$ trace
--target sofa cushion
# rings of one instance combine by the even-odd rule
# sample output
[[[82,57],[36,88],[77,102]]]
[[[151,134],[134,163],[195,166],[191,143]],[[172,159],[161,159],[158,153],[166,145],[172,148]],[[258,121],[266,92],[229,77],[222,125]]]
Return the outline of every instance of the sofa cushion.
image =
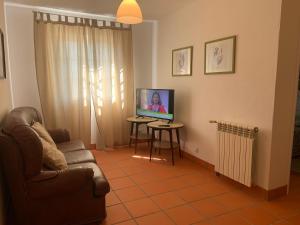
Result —
[[[110,191],[110,187],[108,182],[104,174],[97,164],[93,163],[83,163],[79,164],[74,164],[69,166],[70,169],[79,168],[89,168],[93,169],[94,175],[94,195],[99,197],[102,196],[106,195]]]
[[[43,125],[38,122],[34,122],[32,126],[31,127],[37,132],[39,136],[49,143],[54,147],[56,148],[56,145],[54,141],[48,132],[44,127]]]
[[[47,167],[54,170],[63,170],[68,168],[66,158],[65,160],[64,154],[60,151],[54,146],[52,145],[41,137],[40,138],[43,148],[43,164]]]
[[[68,152],[64,153],[64,155],[66,159],[68,165],[71,164],[83,163],[90,162],[96,162],[94,157],[92,153],[88,150],[77,150],[79,151]]]
[[[57,144],[57,148],[63,152],[66,153],[66,152],[70,152],[75,151],[82,150],[86,149],[82,141],[80,140],[71,140],[73,141],[65,142]]]

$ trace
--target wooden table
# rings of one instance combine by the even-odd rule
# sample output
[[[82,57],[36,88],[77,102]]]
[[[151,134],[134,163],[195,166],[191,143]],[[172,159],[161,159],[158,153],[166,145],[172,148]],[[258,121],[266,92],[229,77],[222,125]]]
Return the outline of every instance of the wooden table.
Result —
[[[147,124],[151,122],[157,121],[158,120],[154,118],[144,117],[138,117],[134,116],[136,117],[131,117],[127,118],[127,121],[131,123],[131,128],[130,135],[129,146],[130,148],[133,141],[135,144],[135,154],[137,150],[137,143],[140,142],[150,142],[152,137],[151,136],[149,131],[149,127],[147,125],[147,134],[145,134],[139,133],[139,126],[145,124]],[[135,128],[135,134],[134,131],[134,126]]]
[[[164,122],[158,121],[154,122],[152,122],[147,124],[148,127],[152,129],[151,145],[150,152],[150,160],[151,162],[153,148],[164,149],[171,149],[172,153],[172,163],[174,166],[174,149],[178,148],[179,152],[180,158],[182,158],[182,155],[180,145],[180,138],[179,129],[184,127],[184,124],[180,123],[171,123],[169,124]],[[162,131],[167,131],[169,134],[169,142],[166,142],[162,141]],[[176,132],[177,142],[173,142],[173,130],[177,131]],[[157,142],[155,139],[155,132],[159,130],[159,139]]]

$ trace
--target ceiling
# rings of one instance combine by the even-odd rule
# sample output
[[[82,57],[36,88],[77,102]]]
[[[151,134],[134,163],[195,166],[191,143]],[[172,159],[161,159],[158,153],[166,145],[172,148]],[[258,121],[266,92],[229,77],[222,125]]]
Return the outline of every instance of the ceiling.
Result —
[[[119,4],[120,4],[121,0],[6,0],[6,2],[10,2],[28,5],[34,6],[45,7],[77,11],[88,13],[106,15],[115,15]],[[189,2],[193,1],[195,0],[137,0],[142,10],[145,19],[158,19],[182,7]]]

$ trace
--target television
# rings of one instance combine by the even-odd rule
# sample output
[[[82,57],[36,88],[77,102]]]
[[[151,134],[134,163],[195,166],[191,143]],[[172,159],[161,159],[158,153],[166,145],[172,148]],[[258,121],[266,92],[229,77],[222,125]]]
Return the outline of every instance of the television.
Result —
[[[167,120],[172,121],[174,120],[174,90],[168,89],[137,89],[136,94],[136,113],[138,117],[150,117]]]

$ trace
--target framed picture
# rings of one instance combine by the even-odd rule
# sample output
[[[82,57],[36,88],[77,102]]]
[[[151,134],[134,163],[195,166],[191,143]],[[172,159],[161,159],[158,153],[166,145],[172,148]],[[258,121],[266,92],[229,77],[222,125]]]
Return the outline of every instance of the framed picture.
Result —
[[[192,71],[193,51],[193,47],[191,46],[188,47],[172,50],[172,76],[190,76],[192,75]]]
[[[236,36],[230,36],[232,37],[228,37],[208,42],[205,43],[205,74],[230,74],[235,73],[235,66],[236,44]]]
[[[6,77],[6,72],[5,57],[4,40],[4,35],[1,29],[0,31],[0,79],[5,79]]]

